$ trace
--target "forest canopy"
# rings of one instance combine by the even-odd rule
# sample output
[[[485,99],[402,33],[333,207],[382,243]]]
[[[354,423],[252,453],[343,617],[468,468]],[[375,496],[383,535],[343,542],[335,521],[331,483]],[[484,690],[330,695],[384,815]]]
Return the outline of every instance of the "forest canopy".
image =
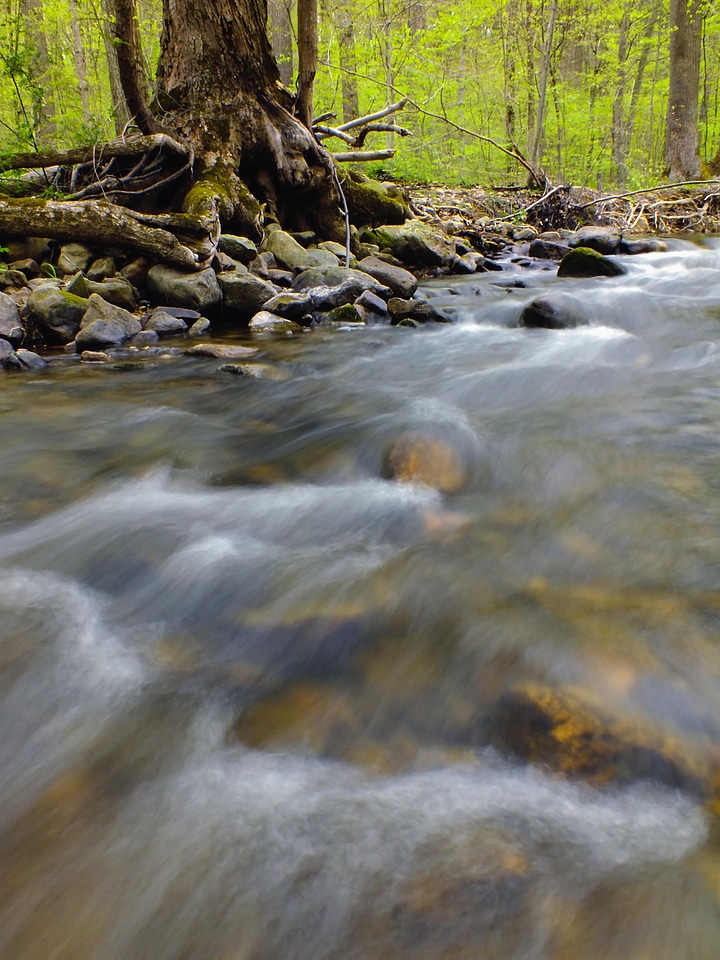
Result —
[[[526,172],[494,143],[532,159],[555,181],[605,188],[649,186],[662,181],[666,170],[665,145],[670,79],[671,3],[658,0],[614,0],[600,5],[591,0],[384,0],[338,0],[319,8],[319,68],[315,84],[315,115],[333,114],[339,123],[409,96],[402,123],[413,131],[391,159],[368,166],[367,173],[455,183],[509,184],[522,181]],[[121,134],[130,119],[116,72],[117,48],[111,0],[10,0],[0,24],[0,150],[4,153],[97,143]],[[718,172],[710,162],[720,158],[720,12],[716,4],[699,2],[700,56],[697,126],[705,176]],[[283,81],[293,90],[297,74],[296,13],[289,0],[270,0],[268,27]],[[159,52],[162,12],[159,0],[139,0],[138,15],[149,101]],[[390,132],[379,146],[395,146]]]

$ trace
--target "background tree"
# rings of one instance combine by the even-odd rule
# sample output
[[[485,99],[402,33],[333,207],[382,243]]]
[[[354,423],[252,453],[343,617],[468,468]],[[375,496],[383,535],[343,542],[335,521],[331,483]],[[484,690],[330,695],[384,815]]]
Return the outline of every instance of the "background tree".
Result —
[[[698,113],[703,13],[699,0],[670,0],[670,70],[666,128],[665,157],[669,179],[676,181],[697,179],[701,172],[699,149]]]

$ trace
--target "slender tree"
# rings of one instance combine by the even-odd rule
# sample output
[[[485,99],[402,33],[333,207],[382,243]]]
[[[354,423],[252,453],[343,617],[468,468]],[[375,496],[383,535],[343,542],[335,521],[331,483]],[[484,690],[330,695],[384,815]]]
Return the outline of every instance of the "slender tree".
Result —
[[[665,160],[669,179],[675,182],[699,178],[701,171],[699,152],[698,111],[702,33],[702,11],[699,0],[671,0],[670,13],[670,83],[666,121]]]

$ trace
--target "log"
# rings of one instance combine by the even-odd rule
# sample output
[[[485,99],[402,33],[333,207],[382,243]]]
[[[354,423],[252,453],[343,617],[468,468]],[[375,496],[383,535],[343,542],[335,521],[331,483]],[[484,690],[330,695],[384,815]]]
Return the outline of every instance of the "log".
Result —
[[[14,237],[37,236],[60,240],[79,240],[106,246],[117,246],[133,249],[156,260],[190,270],[200,270],[207,266],[212,257],[204,246],[208,238],[208,226],[204,218],[188,215],[154,215],[141,214],[105,201],[61,201],[30,199],[0,200],[0,237]],[[184,244],[168,227],[188,235]]]
[[[62,151],[53,151],[20,153],[4,157],[0,161],[0,171],[15,169],[33,169],[57,166],[70,166],[81,163],[100,163],[114,157],[125,157],[138,156],[153,150],[164,150],[187,158],[188,163],[192,163],[193,156],[191,148],[182,145],[177,141],[165,134],[155,134],[131,139],[120,139],[87,147],[80,147]]]

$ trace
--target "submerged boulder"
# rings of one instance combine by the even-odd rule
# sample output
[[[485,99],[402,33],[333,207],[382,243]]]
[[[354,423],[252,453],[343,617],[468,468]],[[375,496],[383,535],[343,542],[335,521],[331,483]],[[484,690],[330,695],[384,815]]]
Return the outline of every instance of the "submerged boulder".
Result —
[[[536,298],[523,309],[518,322],[521,327],[552,329],[563,329],[575,327],[587,322],[583,305],[579,300],[571,295],[562,293],[552,293],[547,296]]]
[[[624,275],[626,271],[622,265],[589,247],[580,246],[575,248],[565,255],[558,266],[557,277],[578,277],[582,278],[601,277],[614,277]]]

